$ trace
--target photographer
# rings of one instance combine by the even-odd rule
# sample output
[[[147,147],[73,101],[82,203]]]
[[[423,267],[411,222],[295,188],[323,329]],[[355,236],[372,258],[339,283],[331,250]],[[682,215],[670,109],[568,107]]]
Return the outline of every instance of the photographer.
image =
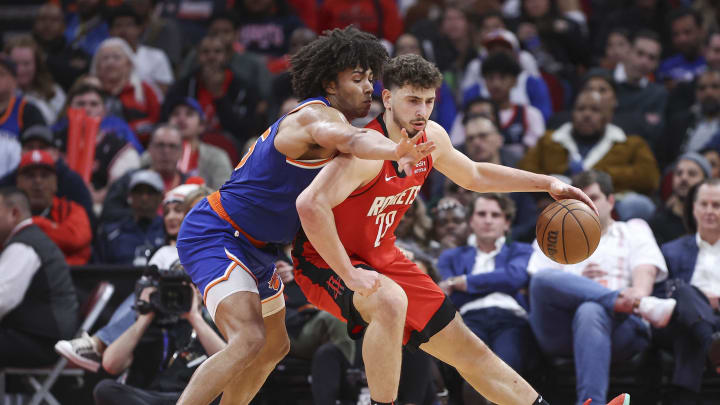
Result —
[[[135,404],[144,404],[148,405],[174,403],[197,367],[207,358],[223,348],[225,343],[217,332],[210,326],[203,314],[202,299],[198,290],[193,286],[193,301],[189,311],[180,315],[178,321],[162,327],[163,356],[160,360],[159,371],[146,390],[123,384],[111,379],[102,380],[95,388],[94,395],[96,405]],[[154,320],[158,314],[154,310],[144,314],[140,313],[132,326],[127,330],[105,350],[102,361],[103,368],[109,373],[116,375],[133,366],[134,356],[141,340],[147,334],[151,334]],[[141,293],[137,301],[152,302],[151,294],[155,291],[155,287],[145,287]],[[150,369],[149,364],[144,364],[144,369]]]
[[[58,341],[55,346],[56,352],[75,364],[91,372],[95,372],[99,370],[105,348],[113,342],[135,322],[136,314],[132,308],[135,303],[136,294],[131,294],[115,311],[110,321],[95,334],[91,336],[86,333],[75,339]],[[161,269],[169,269],[173,263],[178,260],[178,254],[175,245],[175,239],[185,214],[194,204],[209,193],[209,188],[192,184],[187,184],[176,187],[167,193],[163,202],[163,221],[167,244],[156,251],[152,256],[148,264]]]

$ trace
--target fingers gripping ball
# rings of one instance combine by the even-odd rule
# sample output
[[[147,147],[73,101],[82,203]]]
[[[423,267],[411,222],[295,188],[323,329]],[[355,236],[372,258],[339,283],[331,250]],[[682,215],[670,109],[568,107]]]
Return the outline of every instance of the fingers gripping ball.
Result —
[[[598,246],[601,235],[601,228],[599,219],[592,209],[582,202],[574,199],[565,199],[551,203],[539,216],[536,225],[536,234],[538,245],[547,257],[556,262],[563,264],[572,264],[580,262],[588,258]]]

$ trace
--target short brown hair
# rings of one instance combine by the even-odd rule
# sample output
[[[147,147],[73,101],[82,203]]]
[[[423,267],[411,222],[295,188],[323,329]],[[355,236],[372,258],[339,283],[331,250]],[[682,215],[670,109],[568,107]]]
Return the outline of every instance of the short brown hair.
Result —
[[[409,84],[414,87],[422,89],[437,88],[442,84],[443,76],[437,67],[432,63],[426,60],[421,56],[413,54],[408,54],[391,58],[384,66],[382,79],[384,87],[390,90],[394,88],[399,88]]]
[[[475,206],[478,199],[483,199],[492,200],[497,202],[507,221],[511,223],[514,221],[516,213],[516,207],[515,203],[508,194],[500,193],[483,193],[477,195],[473,201],[472,206],[469,212],[469,216],[471,219],[474,214]]]
[[[614,189],[611,177],[607,173],[596,170],[587,170],[575,175],[572,179],[572,185],[578,188],[583,189],[597,183],[602,192],[606,197],[611,195],[614,193]]]

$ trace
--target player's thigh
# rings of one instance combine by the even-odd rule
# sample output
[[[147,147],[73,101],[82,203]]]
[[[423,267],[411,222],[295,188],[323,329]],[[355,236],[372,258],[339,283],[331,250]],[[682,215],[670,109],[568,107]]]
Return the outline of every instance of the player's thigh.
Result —
[[[226,296],[217,304],[217,309],[215,310],[214,321],[220,331],[227,341],[240,336],[246,339],[259,339],[264,341],[265,337],[265,325],[262,314],[261,302],[257,293],[248,291],[236,291]]]
[[[368,296],[362,296],[359,294],[353,294],[353,304],[362,317],[366,322],[370,322],[379,317],[400,318],[404,321],[407,309],[408,300],[405,291],[394,281],[386,276],[380,274],[380,287],[373,293]],[[365,270],[369,272],[374,270]]]

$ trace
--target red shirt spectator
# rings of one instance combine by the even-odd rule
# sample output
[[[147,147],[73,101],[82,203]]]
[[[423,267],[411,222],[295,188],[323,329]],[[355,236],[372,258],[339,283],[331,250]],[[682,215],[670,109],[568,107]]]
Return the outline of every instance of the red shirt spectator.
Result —
[[[28,195],[33,216],[33,223],[39,226],[62,251],[69,265],[79,265],[86,264],[90,257],[90,247],[92,239],[92,233],[88,216],[84,208],[80,205],[65,198],[57,197],[57,181],[55,160],[49,152],[44,150],[31,150],[23,154],[18,168],[17,187],[22,190]]]
[[[318,26],[320,32],[329,29],[345,27],[352,24],[362,30],[373,34],[379,38],[385,39],[392,43],[404,32],[404,25],[394,0],[326,0],[320,8]]]

